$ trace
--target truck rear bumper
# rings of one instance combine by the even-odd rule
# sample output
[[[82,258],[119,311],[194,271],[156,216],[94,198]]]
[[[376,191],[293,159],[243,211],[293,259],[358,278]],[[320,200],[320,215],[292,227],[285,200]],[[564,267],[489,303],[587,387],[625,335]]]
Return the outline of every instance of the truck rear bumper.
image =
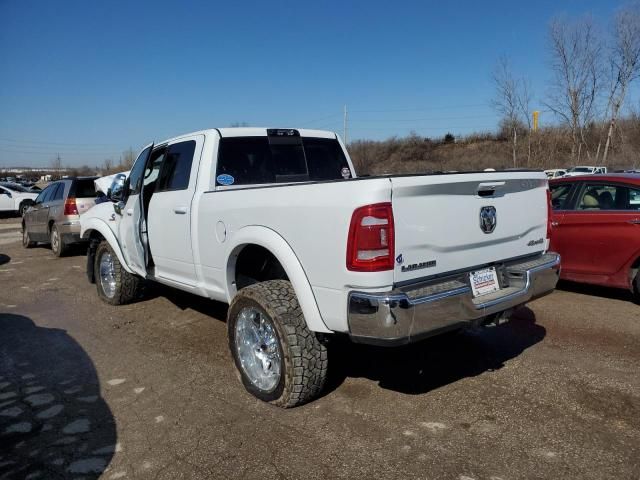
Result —
[[[560,272],[560,255],[550,252],[536,257],[510,261],[495,265],[501,288],[497,292],[473,298],[468,271],[382,293],[350,292],[348,303],[348,319],[350,335],[355,342],[388,345],[401,345],[461,327],[513,308],[551,292],[556,286]]]

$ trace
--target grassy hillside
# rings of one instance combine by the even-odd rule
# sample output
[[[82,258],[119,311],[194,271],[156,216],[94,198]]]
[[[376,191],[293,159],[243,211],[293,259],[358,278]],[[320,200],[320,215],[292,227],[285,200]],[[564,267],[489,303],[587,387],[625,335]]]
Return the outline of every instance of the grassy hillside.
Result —
[[[505,132],[476,134],[454,139],[450,136],[439,139],[431,139],[414,134],[403,138],[394,137],[383,141],[360,140],[350,143],[348,149],[358,172],[372,174],[395,173],[414,173],[453,170],[481,170],[487,168],[501,169],[514,167],[543,169],[568,167],[580,164],[604,164],[613,169],[619,168],[623,169],[640,167],[640,117],[632,117],[620,121],[615,130],[613,145],[606,162],[601,161],[605,132],[605,125],[594,125],[584,132],[585,146],[578,156],[571,158],[571,145],[568,132],[561,127],[549,127],[530,134],[524,128],[518,133],[517,150],[517,161],[514,166],[512,151],[512,140]],[[602,141],[598,157],[598,144]]]

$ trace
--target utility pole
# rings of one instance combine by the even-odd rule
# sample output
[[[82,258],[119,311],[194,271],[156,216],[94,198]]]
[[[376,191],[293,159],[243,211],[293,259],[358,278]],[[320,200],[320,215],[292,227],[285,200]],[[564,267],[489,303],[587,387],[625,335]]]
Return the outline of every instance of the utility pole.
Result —
[[[346,103],[344,106],[344,118],[343,131],[343,135],[345,146],[346,146],[348,142],[347,133],[348,133],[347,126],[348,116]]]

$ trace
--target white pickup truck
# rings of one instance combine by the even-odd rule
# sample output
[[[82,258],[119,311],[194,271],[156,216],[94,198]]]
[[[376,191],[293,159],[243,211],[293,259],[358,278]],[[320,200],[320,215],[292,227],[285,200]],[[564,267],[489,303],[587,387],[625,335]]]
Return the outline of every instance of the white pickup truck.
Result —
[[[559,255],[547,251],[549,234],[548,185],[544,172],[523,171],[358,177],[338,135],[326,131],[294,129],[220,128],[180,136],[143,149],[126,180],[119,176],[111,187],[111,202],[96,205],[81,217],[82,237],[90,240],[86,273],[102,299],[115,305],[133,301],[144,278],[229,304],[227,320],[229,346],[245,388],[260,399],[288,408],[313,399],[322,390],[328,367],[327,345],[339,334],[348,335],[353,341],[389,345],[403,344],[454,329],[497,321],[498,316],[554,289],[559,276]]]

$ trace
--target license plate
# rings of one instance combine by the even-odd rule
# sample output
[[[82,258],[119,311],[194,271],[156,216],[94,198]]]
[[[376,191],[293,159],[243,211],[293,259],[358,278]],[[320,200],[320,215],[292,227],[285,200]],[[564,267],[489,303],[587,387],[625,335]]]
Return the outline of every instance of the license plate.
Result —
[[[485,295],[499,290],[499,284],[495,267],[491,267],[486,269],[476,271],[469,274],[473,295],[475,297]]]

